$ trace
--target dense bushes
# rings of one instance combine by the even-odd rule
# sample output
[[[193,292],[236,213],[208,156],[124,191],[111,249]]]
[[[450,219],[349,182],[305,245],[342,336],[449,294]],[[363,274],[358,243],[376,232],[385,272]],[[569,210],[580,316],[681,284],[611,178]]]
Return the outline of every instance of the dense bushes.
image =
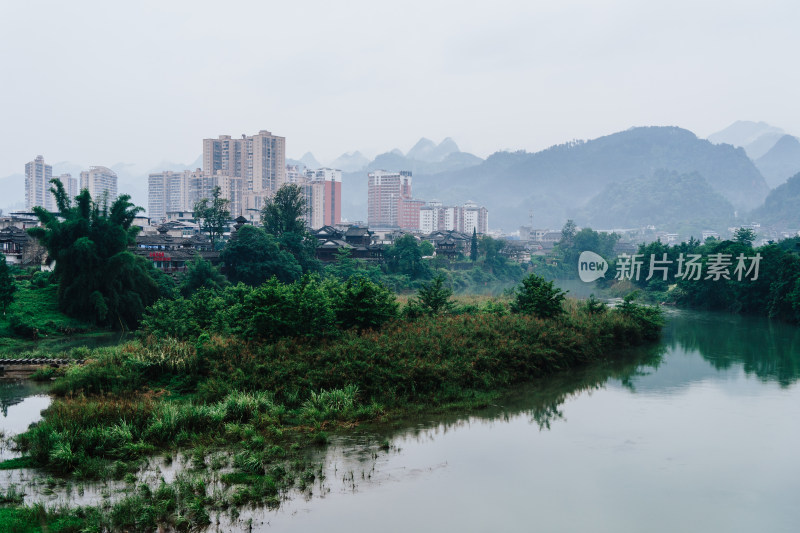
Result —
[[[190,297],[159,301],[146,312],[142,324],[142,332],[146,335],[191,339],[203,333],[240,336],[257,339],[272,340],[283,337],[328,337],[337,335],[340,331],[355,328],[360,331],[378,327],[397,316],[397,305],[393,293],[381,285],[359,278],[342,282],[332,279],[324,280],[312,275],[290,284],[284,284],[273,278],[258,287],[253,288],[240,284],[217,291],[200,289]]]

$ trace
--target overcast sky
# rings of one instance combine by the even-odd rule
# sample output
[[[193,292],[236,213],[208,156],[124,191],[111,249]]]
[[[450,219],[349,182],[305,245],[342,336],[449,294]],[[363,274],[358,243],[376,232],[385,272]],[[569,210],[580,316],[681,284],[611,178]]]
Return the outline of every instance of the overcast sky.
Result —
[[[361,150],[372,156],[395,147],[407,151],[422,135],[438,142],[451,135],[463,150],[482,156],[504,149],[533,151],[575,138],[587,139],[640,125],[679,125],[703,137],[739,119],[764,121],[800,134],[799,77],[796,55],[800,47],[800,4],[795,0],[758,2],[671,0],[435,2],[431,0],[394,2],[215,1],[51,2],[0,0],[0,176],[24,172],[24,164],[40,153],[51,163],[62,161],[107,166],[120,162],[154,165],[163,160],[191,163],[202,151],[202,138],[269,130],[287,138],[287,157],[298,157],[311,150],[324,164],[345,151]]]

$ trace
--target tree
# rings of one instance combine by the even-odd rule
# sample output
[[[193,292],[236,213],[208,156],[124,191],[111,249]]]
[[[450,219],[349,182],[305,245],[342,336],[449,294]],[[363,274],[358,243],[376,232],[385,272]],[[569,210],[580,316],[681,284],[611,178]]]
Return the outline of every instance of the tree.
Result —
[[[735,241],[741,244],[751,247],[757,236],[756,232],[750,228],[741,227],[736,230],[735,231],[733,236]]]
[[[415,279],[426,275],[428,270],[422,260],[423,255],[417,239],[413,235],[407,234],[395,240],[394,244],[384,251],[384,255],[388,269],[392,273],[405,274]]]
[[[68,315],[108,326],[132,328],[136,326],[145,308],[153,303],[159,296],[159,288],[153,277],[154,268],[151,262],[128,251],[128,246],[134,244],[139,228],[132,225],[134,218],[143,209],[133,205],[128,195],[120,195],[110,207],[104,202],[102,206],[92,201],[90,193],[84,188],[76,198],[73,206],[59,179],[52,179],[54,186],[51,190],[55,196],[58,213],[53,214],[41,207],[34,207],[34,212],[43,226],[29,229],[29,234],[45,246],[50,257],[56,261],[54,275],[58,283],[58,301],[60,309]]]
[[[2,306],[4,316],[8,307],[14,300],[14,294],[16,290],[16,286],[14,280],[7,263],[4,255],[0,254],[0,306]]]
[[[221,254],[221,258],[225,265],[225,274],[232,283],[242,282],[254,286],[262,284],[274,275],[282,282],[292,282],[302,277],[302,268],[289,251],[281,250],[275,237],[266,233],[263,229],[248,224],[239,229],[226,245]]]
[[[450,299],[453,293],[452,289],[444,286],[445,277],[440,274],[435,277],[430,283],[423,284],[418,291],[416,299],[412,299],[411,304],[412,306],[420,308],[424,313],[432,316],[437,314],[450,312],[455,308],[455,303]]]
[[[208,261],[204,259],[198,254],[190,261],[186,263],[187,271],[181,276],[180,283],[180,294],[185,297],[190,295],[197,290],[203,287],[213,290],[218,290],[224,288],[228,283],[223,274]]]
[[[511,304],[511,310],[515,313],[535,315],[541,318],[552,318],[561,315],[564,311],[562,305],[566,293],[554,286],[552,281],[548,282],[533,273],[522,279],[521,286],[515,290],[514,299]]]
[[[261,221],[267,234],[274,236],[282,250],[289,251],[301,267],[304,273],[320,271],[321,266],[316,257],[317,240],[309,231],[306,225],[305,217],[307,210],[306,201],[301,187],[294,184],[286,184],[279,188],[271,199],[265,204],[261,214]]]
[[[470,259],[473,263],[477,261],[478,257],[478,241],[476,229],[477,228],[473,228],[473,233],[471,238],[470,253]]]
[[[227,227],[228,220],[230,219],[229,200],[221,197],[221,190],[219,186],[213,188],[211,199],[204,198],[195,203],[193,213],[194,218],[200,221],[201,230],[208,234],[213,246],[217,238],[221,238]]]
[[[337,319],[338,326],[343,329],[355,328],[361,331],[372,329],[377,329],[386,322],[397,317],[398,307],[394,293],[386,287],[363,278],[351,278],[344,284],[332,284],[334,291],[333,301]]]
[[[561,231],[561,238],[558,244],[563,244],[567,245],[572,244],[573,239],[577,233],[577,227],[572,219],[568,219]]]
[[[307,208],[306,200],[301,187],[295,184],[285,184],[276,191],[274,195],[264,206],[261,213],[261,221],[267,233],[279,238],[286,233],[304,234],[307,230],[305,219]]]
[[[505,247],[505,242],[499,239],[495,239],[488,235],[483,235],[480,239],[480,249],[484,256],[484,263],[489,269],[502,268],[505,263],[505,258],[500,255],[500,251]]]

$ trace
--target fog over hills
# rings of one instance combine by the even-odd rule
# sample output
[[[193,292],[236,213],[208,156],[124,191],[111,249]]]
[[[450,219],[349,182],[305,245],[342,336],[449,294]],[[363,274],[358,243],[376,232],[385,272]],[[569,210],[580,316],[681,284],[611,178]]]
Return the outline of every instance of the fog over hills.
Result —
[[[460,170],[420,176],[414,182],[415,195],[425,198],[438,198],[451,204],[476,198],[489,209],[491,226],[509,231],[527,222],[532,211],[535,226],[560,228],[566,218],[576,217],[586,203],[610,184],[632,179],[652,177],[657,170],[675,171],[680,174],[696,173],[703,177],[710,187],[738,209],[747,210],[758,206],[767,195],[769,188],[756,167],[743,150],[729,145],[715,145],[706,140],[699,139],[690,131],[675,127],[645,127],[632,129],[585,142],[578,141],[555,146],[537,153],[517,152],[497,152],[479,165]],[[656,183],[650,183],[655,195]]]
[[[758,221],[764,226],[782,229],[791,229],[796,230],[800,229],[800,192],[800,172],[770,192],[763,205],[753,211],[749,216],[754,220]]]
[[[652,224],[661,229],[668,228],[683,235],[700,236],[704,229],[723,229],[734,223],[734,208],[732,204],[712,188],[704,178],[696,172],[681,174],[674,171],[657,170],[650,176],[628,179],[623,181],[611,183],[589,201],[576,217],[576,223],[596,228],[637,228]]]
[[[774,188],[786,182],[788,178],[800,172],[800,142],[797,138],[790,135],[784,135],[778,141],[766,154],[755,160],[756,165],[767,182],[770,187]]]
[[[708,140],[715,144],[728,144],[744,148],[750,158],[755,160],[767,153],[786,132],[780,128],[769,125],[765,122],[738,121],[724,129],[708,136]]]
[[[330,167],[342,170],[344,172],[355,172],[364,169],[369,164],[370,160],[359,151],[347,153],[341,155],[330,164]]]

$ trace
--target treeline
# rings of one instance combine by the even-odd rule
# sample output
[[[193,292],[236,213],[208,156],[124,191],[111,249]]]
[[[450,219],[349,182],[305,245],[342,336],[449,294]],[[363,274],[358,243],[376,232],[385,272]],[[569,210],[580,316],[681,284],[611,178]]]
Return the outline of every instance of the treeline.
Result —
[[[58,307],[69,317],[114,329],[136,329],[147,309],[159,300],[185,297],[202,288],[216,290],[240,283],[256,288],[274,278],[281,283],[292,283],[311,275],[340,280],[365,279],[398,292],[415,290],[438,276],[443,276],[445,285],[457,291],[474,290],[497,292],[519,281],[525,273],[521,266],[510,262],[501,254],[504,243],[487,236],[473,236],[468,259],[462,255],[455,269],[448,260],[427,258],[433,253],[433,244],[405,235],[385,249],[385,261],[379,266],[352,258],[348,250],[342,250],[334,264],[324,265],[316,259],[317,241],[304,223],[305,199],[300,188],[294,185],[282,186],[262,209],[260,225],[244,225],[226,242],[219,242],[230,214],[227,210],[227,201],[215,190],[213,199],[198,202],[194,211],[202,229],[221,250],[222,267],[213,266],[198,255],[176,279],[155,268],[151,262],[130,252],[139,228],[131,224],[141,208],[134,206],[127,195],[122,195],[110,205],[94,201],[85,189],[72,201],[57,178],[53,181],[58,210],[55,215],[39,207],[34,210],[43,226],[28,231],[56,262],[54,273],[41,281],[57,285]],[[13,299],[15,284],[0,261],[0,304],[5,309]],[[33,316],[13,316],[14,331],[23,336],[41,329]]]
[[[751,230],[738,230],[732,240],[721,240],[709,239],[704,245],[693,239],[675,246],[668,246],[657,241],[646,245],[640,245],[638,253],[642,255],[646,263],[638,280],[632,280],[636,286],[659,295],[665,300],[686,308],[723,311],[769,317],[800,325],[800,238],[787,239],[774,244],[758,247],[751,246],[755,237]],[[659,271],[649,281],[646,274],[651,254],[658,260],[667,259],[667,281],[663,281],[663,272]],[[697,261],[699,276],[686,275],[686,261],[690,255],[699,256]],[[727,262],[726,275],[716,276],[710,268],[717,259]],[[684,259],[683,264],[684,272],[679,273],[679,262],[682,253]],[[739,257],[743,258],[743,271],[737,272]],[[757,268],[752,263],[758,255],[759,259]]]

